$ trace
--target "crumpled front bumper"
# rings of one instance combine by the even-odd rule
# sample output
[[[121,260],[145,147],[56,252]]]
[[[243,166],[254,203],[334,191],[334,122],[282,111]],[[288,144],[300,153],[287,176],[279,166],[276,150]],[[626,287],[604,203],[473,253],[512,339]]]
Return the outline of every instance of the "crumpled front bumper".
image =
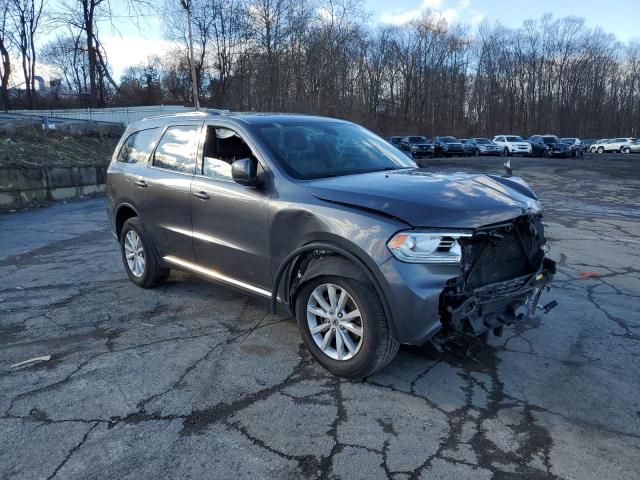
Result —
[[[548,258],[544,258],[538,270],[534,273],[528,275],[486,285],[471,290],[465,285],[463,277],[459,277],[449,280],[440,296],[440,315],[444,326],[448,329],[478,335],[483,334],[514,322],[535,311],[539,297],[536,293],[547,286],[553,278],[556,271],[555,262]]]

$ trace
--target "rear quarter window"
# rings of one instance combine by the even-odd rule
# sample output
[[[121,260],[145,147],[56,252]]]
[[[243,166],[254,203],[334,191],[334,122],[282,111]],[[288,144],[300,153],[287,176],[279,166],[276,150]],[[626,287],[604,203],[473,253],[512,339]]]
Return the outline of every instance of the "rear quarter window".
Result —
[[[158,130],[157,128],[153,128],[135,132],[130,135],[123,144],[117,156],[117,161],[121,163],[127,163],[131,164],[140,163],[146,163],[152,150]]]

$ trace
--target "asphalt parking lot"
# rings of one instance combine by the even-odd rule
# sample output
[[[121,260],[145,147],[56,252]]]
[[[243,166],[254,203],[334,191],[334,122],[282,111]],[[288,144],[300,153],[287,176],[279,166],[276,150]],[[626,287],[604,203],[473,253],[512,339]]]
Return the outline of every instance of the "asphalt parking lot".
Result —
[[[547,233],[559,271],[552,291],[542,301],[558,300],[558,308],[483,342],[463,338],[448,346],[440,357],[404,349],[390,366],[361,383],[331,377],[315,364],[303,347],[293,319],[269,314],[268,303],[178,272],[163,289],[141,290],[128,281],[106,219],[102,197],[0,216],[0,478],[4,479],[309,478],[477,479],[496,478],[638,479],[640,470],[640,155],[601,155],[569,160],[512,159],[513,170],[534,185],[546,208]],[[426,160],[433,171],[472,170],[501,173],[502,158]],[[11,368],[19,361],[50,354],[48,361]]]

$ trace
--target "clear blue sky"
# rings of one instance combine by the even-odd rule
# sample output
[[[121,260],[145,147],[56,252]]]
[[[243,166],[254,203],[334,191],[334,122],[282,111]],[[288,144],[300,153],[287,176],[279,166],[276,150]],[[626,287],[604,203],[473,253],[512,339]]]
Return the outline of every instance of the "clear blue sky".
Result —
[[[483,0],[365,0],[366,7],[375,13],[378,19],[389,19],[431,7],[435,11],[445,12],[450,11],[455,20],[472,24],[485,17],[491,21],[498,20],[507,26],[514,27],[521,25],[524,20],[539,17],[548,12],[560,17],[572,15],[584,18],[589,26],[600,26],[606,31],[614,34],[621,40],[625,42],[633,38],[640,38],[640,0]]]
[[[509,27],[519,27],[525,19],[539,18],[546,13],[553,13],[555,17],[574,15],[585,18],[587,25],[594,27],[598,26],[607,32],[615,34],[620,41],[627,42],[632,39],[640,39],[640,0],[609,0],[605,2],[596,0],[386,0],[364,0],[364,8],[372,14],[371,21],[375,23],[402,23],[421,15],[423,11],[429,9],[440,14],[450,21],[476,25],[483,20],[498,21]],[[163,34],[160,15],[152,15],[140,19],[139,28],[129,19],[121,16],[114,21],[118,31],[112,31],[109,25],[102,25],[101,29],[109,60],[116,78],[120,76],[125,66],[145,61],[148,56],[156,54],[162,55],[171,45],[161,39]],[[127,15],[126,10],[115,8],[114,15]]]

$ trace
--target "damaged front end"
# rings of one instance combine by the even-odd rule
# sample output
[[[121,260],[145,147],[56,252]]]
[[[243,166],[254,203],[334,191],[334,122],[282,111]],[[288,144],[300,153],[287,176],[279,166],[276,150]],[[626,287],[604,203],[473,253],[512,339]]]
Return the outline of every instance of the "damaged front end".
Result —
[[[439,309],[442,324],[446,329],[478,335],[482,335],[492,331],[500,335],[503,326],[535,313],[541,292],[548,286],[555,273],[555,262],[544,256],[549,249],[544,236],[544,226],[541,215],[533,214],[519,217],[507,223],[477,229],[472,236],[459,239],[462,253],[461,266],[463,274],[448,281],[440,296]],[[557,304],[553,302],[544,308],[548,311]]]

